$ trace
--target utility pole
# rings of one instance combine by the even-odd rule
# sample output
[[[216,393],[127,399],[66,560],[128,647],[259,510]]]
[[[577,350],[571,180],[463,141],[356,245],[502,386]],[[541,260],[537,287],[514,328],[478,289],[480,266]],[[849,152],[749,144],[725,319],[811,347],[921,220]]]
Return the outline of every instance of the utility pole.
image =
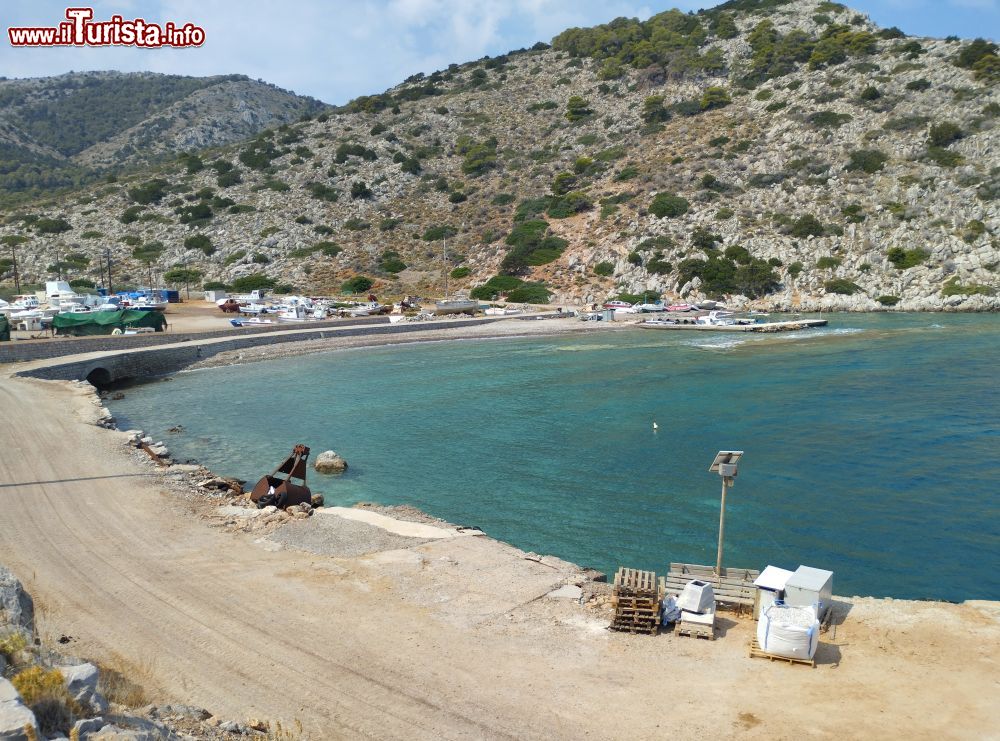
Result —
[[[19,275],[17,263],[16,252],[14,245],[11,245],[11,252],[13,264],[13,271],[15,286],[15,293],[20,294],[20,288]]]
[[[112,284],[112,271],[111,267],[112,265],[111,258],[110,249],[105,249],[105,255],[107,263],[107,284],[108,296],[112,295],[113,291]]]

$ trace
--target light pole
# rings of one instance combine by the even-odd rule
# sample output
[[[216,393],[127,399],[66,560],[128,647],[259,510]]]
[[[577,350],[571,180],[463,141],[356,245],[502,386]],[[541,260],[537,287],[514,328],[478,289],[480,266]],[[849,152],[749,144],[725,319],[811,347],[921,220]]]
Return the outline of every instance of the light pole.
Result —
[[[709,469],[710,472],[717,472],[722,480],[721,502],[717,560],[715,572],[718,578],[722,578],[722,567],[726,497],[728,488],[732,486],[733,480],[738,474],[738,463],[744,451],[719,451]]]
[[[105,256],[107,264],[107,286],[108,296],[113,295],[112,280],[112,269],[111,252],[109,248],[105,248]]]
[[[15,293],[20,294],[20,284],[15,245],[11,244],[11,251],[13,270],[13,274],[15,285]]]

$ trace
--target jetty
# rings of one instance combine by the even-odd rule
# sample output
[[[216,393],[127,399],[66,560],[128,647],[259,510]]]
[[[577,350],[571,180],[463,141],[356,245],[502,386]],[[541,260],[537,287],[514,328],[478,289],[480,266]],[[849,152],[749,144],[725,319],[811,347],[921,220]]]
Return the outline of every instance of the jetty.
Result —
[[[650,329],[701,331],[718,332],[747,332],[770,333],[793,331],[825,326],[829,323],[826,319],[808,319],[778,322],[771,322],[756,324],[707,324],[683,323],[679,321],[655,320],[639,323],[637,326]]]

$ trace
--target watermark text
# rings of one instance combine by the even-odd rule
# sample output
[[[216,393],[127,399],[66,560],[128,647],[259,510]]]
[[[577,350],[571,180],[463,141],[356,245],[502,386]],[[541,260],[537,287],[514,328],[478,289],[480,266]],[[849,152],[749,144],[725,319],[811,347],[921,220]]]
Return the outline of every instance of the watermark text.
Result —
[[[110,20],[95,22],[93,9],[88,7],[70,7],[65,10],[66,21],[60,22],[57,26],[39,27],[8,27],[9,44],[16,47],[93,46],[131,46],[147,48],[171,47],[176,48],[201,46],[205,40],[205,29],[191,23],[177,24],[170,22],[160,24],[148,22],[141,18],[126,20],[121,16],[113,15]]]

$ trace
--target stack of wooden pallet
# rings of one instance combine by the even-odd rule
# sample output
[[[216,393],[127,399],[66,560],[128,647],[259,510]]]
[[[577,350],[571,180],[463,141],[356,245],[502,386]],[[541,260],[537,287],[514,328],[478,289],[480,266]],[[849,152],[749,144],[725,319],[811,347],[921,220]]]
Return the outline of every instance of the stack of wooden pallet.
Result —
[[[615,615],[609,627],[613,630],[634,633],[641,632],[655,635],[659,631],[660,619],[660,605],[663,594],[655,573],[621,567],[615,575],[612,596],[612,605],[615,609]]]

